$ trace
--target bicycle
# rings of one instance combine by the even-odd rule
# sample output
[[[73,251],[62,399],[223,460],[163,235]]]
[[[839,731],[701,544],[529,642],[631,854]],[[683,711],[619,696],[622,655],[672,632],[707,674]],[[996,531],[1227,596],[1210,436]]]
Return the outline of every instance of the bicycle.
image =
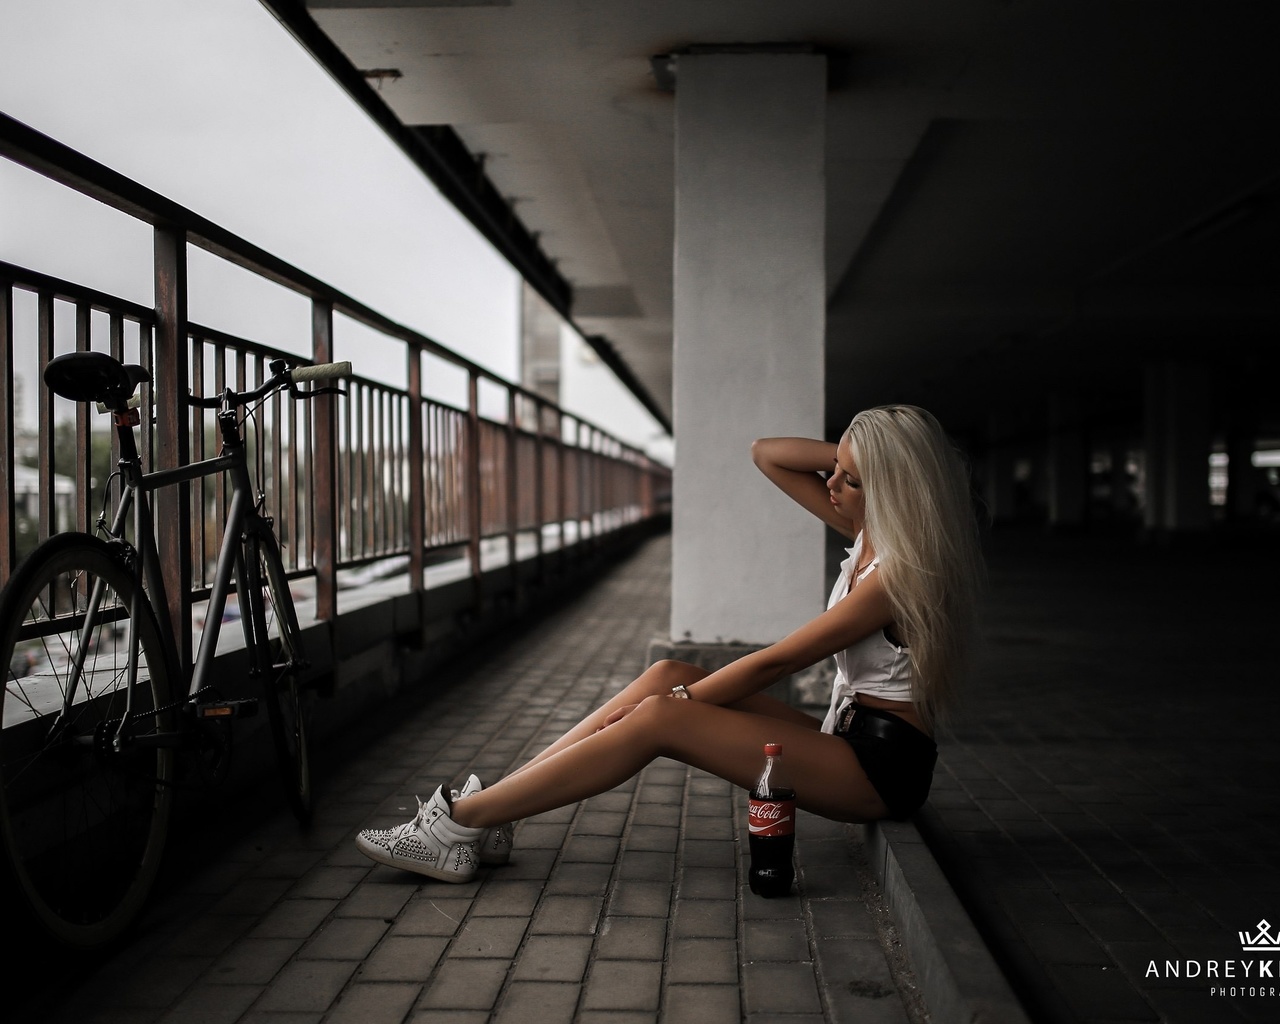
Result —
[[[270,362],[270,378],[246,393],[227,388],[213,398],[188,396],[189,405],[216,411],[223,446],[217,457],[144,474],[133,428],[140,422],[134,391],[151,378],[147,370],[94,351],[56,356],[44,369],[45,382],[57,395],[111,412],[119,445],[120,498],[109,523],[105,497],[96,535],[74,532],[51,536],[21,563],[0,594],[0,650],[6,674],[0,734],[0,820],[14,880],[38,920],[60,941],[78,947],[100,946],[133,922],[149,894],[161,860],[180,771],[222,780],[233,720],[255,714],[259,699],[266,703],[278,765],[293,814],[305,822],[312,807],[304,696],[297,674],[307,666],[298,621],[265,498],[253,485],[242,425],[271,393],[285,390],[295,399],[342,392],[339,388],[297,385],[349,376],[350,362],[291,368],[282,359]],[[170,622],[148,495],[159,488],[223,474],[230,483],[230,498],[203,631],[191,666],[181,664]],[[260,697],[223,700],[212,684],[215,653],[231,587],[235,587],[251,676],[258,678]],[[174,686],[185,678],[185,696]]]

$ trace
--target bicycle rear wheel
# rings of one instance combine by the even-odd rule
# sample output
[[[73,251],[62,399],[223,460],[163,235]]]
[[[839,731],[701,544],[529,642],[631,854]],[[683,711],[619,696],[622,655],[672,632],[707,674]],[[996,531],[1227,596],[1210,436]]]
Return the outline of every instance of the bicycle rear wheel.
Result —
[[[296,675],[305,664],[297,617],[275,537],[267,530],[249,533],[246,572],[251,593],[250,601],[257,660],[264,700],[267,706],[278,769],[290,808],[299,821],[306,822],[310,819],[313,803],[307,733],[309,703]]]
[[[172,712],[164,709],[170,694],[169,666],[151,605],[140,592],[135,615],[131,614],[137,583],[111,546],[86,534],[61,534],[41,545],[15,572],[0,595],[0,649],[5,675],[0,736],[0,811],[4,840],[17,886],[41,924],[63,943],[84,947],[98,945],[118,935],[140,911],[158,870],[168,827],[172,798],[173,748],[159,745],[159,734],[173,735]],[[121,728],[129,689],[129,651],[137,639],[137,682],[133,689],[130,725]]]

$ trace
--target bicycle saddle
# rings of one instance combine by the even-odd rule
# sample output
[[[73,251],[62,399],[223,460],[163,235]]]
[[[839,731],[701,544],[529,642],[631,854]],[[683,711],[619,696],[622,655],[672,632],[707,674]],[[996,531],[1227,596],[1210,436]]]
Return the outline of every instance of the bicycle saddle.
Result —
[[[96,401],[114,409],[126,403],[139,383],[151,381],[150,372],[140,365],[124,364],[107,354],[89,351],[63,354],[50,360],[43,372],[45,383],[59,396],[77,402]]]

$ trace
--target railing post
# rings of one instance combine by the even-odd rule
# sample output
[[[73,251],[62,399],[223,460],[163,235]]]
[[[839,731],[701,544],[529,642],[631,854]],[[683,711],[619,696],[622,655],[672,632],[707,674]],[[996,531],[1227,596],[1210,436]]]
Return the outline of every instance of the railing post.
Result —
[[[474,596],[478,605],[480,595],[481,566],[480,561],[480,544],[482,527],[480,453],[480,429],[478,403],[478,374],[475,369],[469,369],[468,375],[467,445],[468,455],[466,471],[469,496],[468,509],[468,551],[471,562],[472,577],[475,584]]]
[[[154,378],[156,385],[153,394],[156,418],[155,460],[157,469],[172,469],[189,463],[189,436],[185,405],[189,381],[187,325],[187,244],[185,230],[157,225],[154,234],[155,311],[156,325]],[[185,482],[155,492],[154,519],[161,570],[167,595],[170,623],[183,670],[192,664],[190,516],[190,490]]]
[[[127,361],[124,352],[124,340],[123,319],[117,314],[113,313],[110,318],[109,337],[109,351],[112,356],[123,363]],[[114,469],[118,465],[120,454],[120,443],[115,430],[110,430],[108,434],[110,441],[110,466]],[[139,390],[144,393],[150,389],[145,386]]]
[[[508,563],[512,570],[513,586],[516,580],[515,571],[517,560],[517,537],[519,522],[518,492],[519,488],[517,446],[518,442],[517,417],[517,394],[514,388],[508,386],[507,395],[507,433],[506,486],[508,522]]]
[[[79,401],[76,405],[75,436],[76,445],[75,454],[76,501],[74,528],[82,533],[88,531],[92,505],[91,480],[92,432],[90,422],[90,403]],[[75,348],[77,352],[87,352],[90,347],[90,306],[82,301],[76,304],[76,321]]]
[[[337,511],[338,505],[336,470],[337,458],[337,404],[335,395],[322,395],[313,400],[314,417],[313,512],[313,551],[312,560],[316,574],[316,616],[317,620],[333,622],[337,615],[337,593],[336,576],[338,537]],[[317,363],[333,362],[333,306],[329,302],[313,297],[312,306],[312,359]]]
[[[593,427],[591,431],[591,445],[590,470],[592,497],[591,512],[593,548],[598,545],[598,536],[602,529],[604,520],[604,479],[603,475],[605,452],[602,434]]]
[[[54,480],[53,449],[55,433],[53,396],[40,376],[36,384],[39,446],[38,456],[37,543],[43,542],[56,532],[56,493]],[[52,294],[42,290],[37,295],[37,366],[43,368],[54,355],[53,337],[54,333],[54,304]]]
[[[422,591],[425,587],[425,464],[424,459],[422,378],[422,354],[416,345],[407,345],[408,362],[407,375],[409,398],[408,442],[409,476],[409,574],[411,591]]]
[[[594,494],[595,474],[594,467],[595,461],[594,430],[579,424],[579,443],[583,454],[580,460],[579,484],[581,497],[579,506],[580,530],[583,523],[589,524],[590,530],[591,548],[594,549],[595,535],[595,522],[594,518],[595,498]]]
[[[543,426],[544,404],[540,398],[534,397],[535,429],[534,439],[535,449],[535,510],[537,577],[540,582],[545,580],[546,572],[544,553],[544,540],[543,533],[545,524],[544,435]]]
[[[195,583],[202,588],[211,582],[206,577],[206,566],[209,562],[210,553],[206,526],[208,504],[207,500],[208,480],[202,477],[192,482],[194,513],[192,520],[193,537],[191,546],[196,560],[193,566],[193,575]],[[191,339],[190,369],[192,394],[207,395],[205,380],[205,346],[203,338],[193,335]],[[193,462],[199,462],[205,458],[205,410],[193,406],[190,411],[191,417],[191,437],[189,454]]]
[[[575,432],[576,454],[576,496],[575,512],[578,522],[578,535],[581,543],[587,538],[588,532],[585,523],[590,519],[590,486],[591,456],[589,428],[579,421]],[[587,441],[584,445],[584,435]]]
[[[281,516],[288,524],[289,541],[293,547],[293,567],[298,568],[310,561],[304,557],[304,542],[309,540],[309,534],[300,521],[299,502],[299,492],[302,485],[299,473],[298,451],[299,410],[297,401],[288,401],[286,417],[289,442],[287,457],[287,502],[283,494],[280,501]]]
[[[0,470],[4,491],[3,500],[0,504],[0,584],[9,578],[17,558],[15,496],[15,442],[12,284],[4,280],[0,285],[0,372],[3,378],[3,443],[3,448],[0,452]]]
[[[591,497],[590,493],[592,449],[590,428],[579,420],[575,433],[576,455],[576,492],[575,513],[577,517],[579,541],[584,551],[589,550],[584,542],[588,536],[588,526],[591,520]],[[594,531],[589,531],[593,540]]]
[[[155,404],[152,385],[142,387],[140,408],[142,439],[140,445],[143,470],[150,473],[155,467],[155,431],[154,426]],[[139,362],[151,375],[152,382],[156,381],[155,358],[155,331],[151,325],[139,325]]]
[[[567,479],[566,464],[568,460],[566,448],[564,414],[557,411],[556,421],[557,425],[557,505],[559,548],[559,564],[564,566],[566,557],[565,553],[567,537],[566,523],[567,509]]]

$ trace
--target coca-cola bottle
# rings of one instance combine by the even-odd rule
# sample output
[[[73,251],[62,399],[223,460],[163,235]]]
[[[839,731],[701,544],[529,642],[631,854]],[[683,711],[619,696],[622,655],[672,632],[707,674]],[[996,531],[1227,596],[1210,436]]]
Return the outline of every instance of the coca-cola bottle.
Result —
[[[795,805],[795,792],[786,776],[782,761],[780,744],[770,742],[764,746],[765,762],[762,772],[749,797],[749,835],[750,857],[749,883],[752,893],[769,898],[789,895],[794,876],[792,858],[794,845]]]

